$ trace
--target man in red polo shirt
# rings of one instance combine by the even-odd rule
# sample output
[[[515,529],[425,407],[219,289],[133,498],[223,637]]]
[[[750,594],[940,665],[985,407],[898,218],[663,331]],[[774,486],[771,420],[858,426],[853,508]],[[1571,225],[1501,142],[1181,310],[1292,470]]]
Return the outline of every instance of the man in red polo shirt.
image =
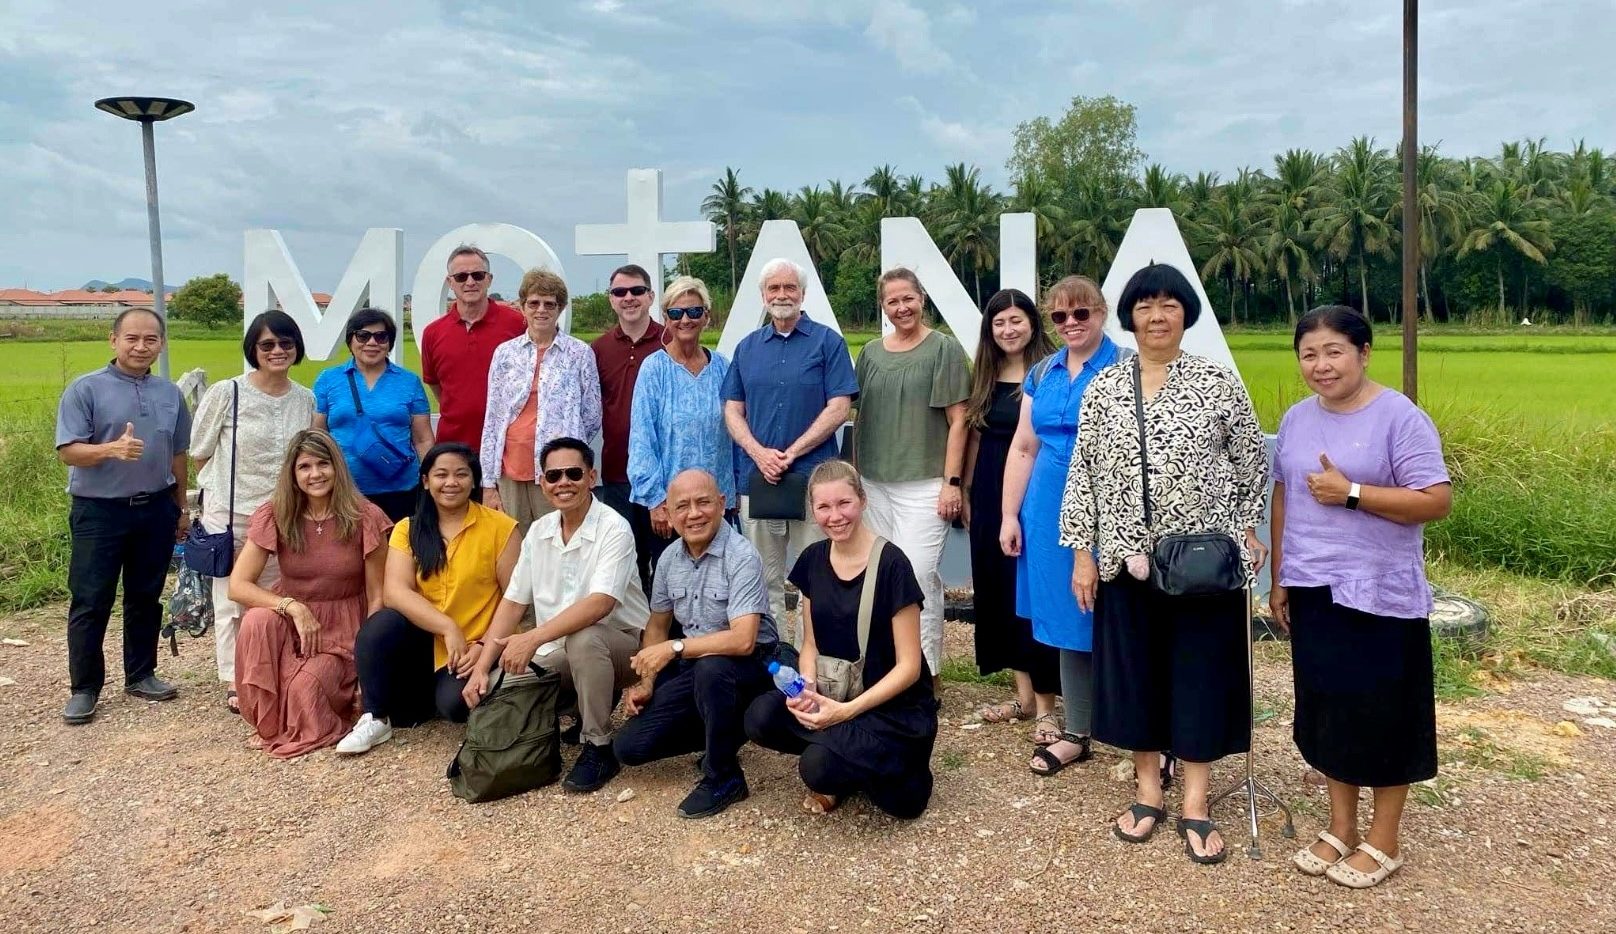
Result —
[[[436,434],[437,442],[457,441],[468,445],[475,451],[480,445],[485,416],[488,373],[495,347],[526,332],[525,320],[519,310],[488,298],[492,277],[486,252],[472,245],[461,245],[449,256],[446,282],[455,298],[444,315],[427,326],[421,338],[422,378],[438,399],[440,416]]]
[[[662,535],[653,528],[652,517],[646,507],[631,502],[631,490],[627,470],[630,423],[633,393],[641,362],[648,356],[662,350],[664,328],[650,315],[654,299],[649,272],[637,264],[627,264],[612,272],[607,295],[619,323],[592,343],[601,385],[602,427],[601,487],[597,491],[599,498],[627,520],[633,531],[642,586],[649,592],[652,567],[673,534],[664,516],[660,522]]]

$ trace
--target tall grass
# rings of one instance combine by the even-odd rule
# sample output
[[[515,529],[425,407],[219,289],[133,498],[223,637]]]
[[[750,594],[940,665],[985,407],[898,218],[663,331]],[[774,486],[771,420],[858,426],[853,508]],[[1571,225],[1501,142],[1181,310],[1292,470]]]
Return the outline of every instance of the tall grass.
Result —
[[[67,523],[68,498],[65,493],[66,471],[56,458],[54,448],[54,412],[34,402],[21,405],[0,405],[0,523],[0,611],[30,607],[66,596],[66,572],[70,550]]]

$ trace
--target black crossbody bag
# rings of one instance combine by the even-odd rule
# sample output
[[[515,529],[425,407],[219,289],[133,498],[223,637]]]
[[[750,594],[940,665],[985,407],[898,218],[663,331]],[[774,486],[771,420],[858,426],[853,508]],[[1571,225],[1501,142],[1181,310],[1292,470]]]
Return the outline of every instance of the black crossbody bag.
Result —
[[[1158,538],[1151,534],[1152,512],[1149,481],[1145,418],[1143,409],[1142,366],[1136,356],[1133,368],[1134,403],[1139,432],[1144,520],[1147,533],[1153,542],[1149,556],[1151,585],[1165,595],[1178,597],[1215,595],[1240,590],[1247,584],[1239,547],[1229,533],[1211,532],[1166,535]]]
[[[223,532],[207,533],[198,516],[193,518],[183,549],[183,559],[185,566],[209,578],[228,578],[232,572],[235,549],[233,531],[239,424],[239,382],[232,381],[232,442],[230,466],[229,507]]]
[[[413,452],[402,451],[383,436],[372,420],[366,417],[357,389],[354,373],[351,369],[347,371],[347,379],[357,415],[369,429],[372,440],[358,455],[360,460],[372,466],[380,480],[392,480],[398,478],[413,461]]]

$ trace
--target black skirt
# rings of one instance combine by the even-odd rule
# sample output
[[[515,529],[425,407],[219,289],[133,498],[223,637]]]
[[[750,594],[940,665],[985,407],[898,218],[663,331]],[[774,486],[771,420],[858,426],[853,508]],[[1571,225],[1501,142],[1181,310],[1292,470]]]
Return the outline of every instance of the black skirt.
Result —
[[[1187,762],[1209,762],[1250,749],[1251,716],[1243,590],[1225,595],[1184,598],[1168,597],[1124,573],[1098,585],[1094,622],[1094,739],[1130,751],[1171,751]]]
[[[1429,621],[1373,615],[1333,603],[1330,587],[1289,587],[1295,695],[1294,739],[1305,760],[1329,779],[1364,787],[1393,787],[1427,780],[1438,774],[1433,667]]]

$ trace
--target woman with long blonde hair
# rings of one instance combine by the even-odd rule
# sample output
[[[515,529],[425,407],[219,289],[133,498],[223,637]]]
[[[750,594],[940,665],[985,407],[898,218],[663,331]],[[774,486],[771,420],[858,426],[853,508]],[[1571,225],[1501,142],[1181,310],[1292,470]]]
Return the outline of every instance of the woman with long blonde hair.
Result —
[[[229,597],[246,608],[236,645],[236,671],[241,714],[256,730],[251,743],[278,758],[291,758],[340,741],[357,716],[357,677],[353,647],[361,619],[382,607],[386,533],[391,523],[383,512],[359,493],[336,441],[325,431],[310,428],[292,436],[272,498],[253,513],[245,543],[230,577]],[[267,589],[258,582],[270,555],[276,557],[281,577]]]

